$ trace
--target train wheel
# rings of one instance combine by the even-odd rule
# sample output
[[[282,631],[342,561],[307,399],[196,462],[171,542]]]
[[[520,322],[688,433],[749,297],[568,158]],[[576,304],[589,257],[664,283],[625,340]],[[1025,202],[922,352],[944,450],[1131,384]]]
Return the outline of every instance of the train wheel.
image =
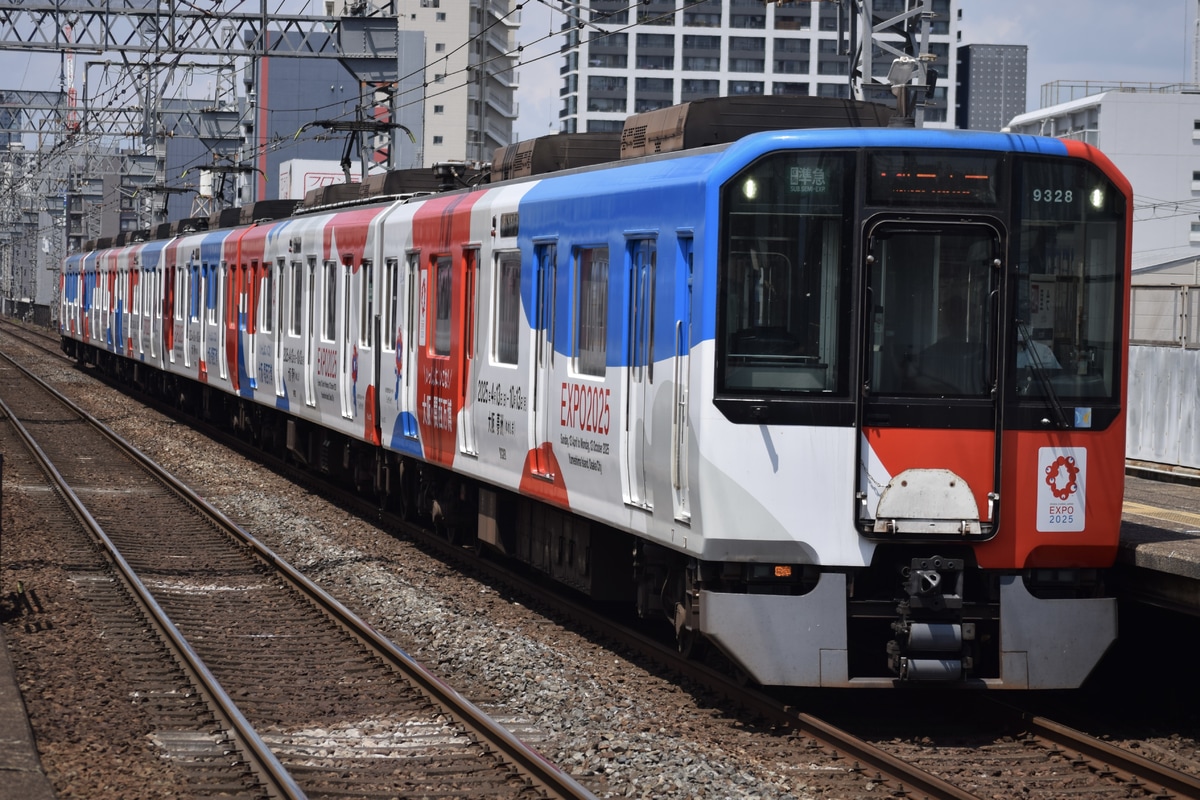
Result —
[[[707,652],[708,643],[704,636],[694,629],[680,628],[677,632],[676,636],[678,652],[687,659],[694,660],[702,660]]]
[[[400,518],[407,521],[415,519],[417,510],[416,493],[416,470],[408,468],[402,461],[399,468],[400,475],[398,489],[392,494],[391,499],[394,509]]]

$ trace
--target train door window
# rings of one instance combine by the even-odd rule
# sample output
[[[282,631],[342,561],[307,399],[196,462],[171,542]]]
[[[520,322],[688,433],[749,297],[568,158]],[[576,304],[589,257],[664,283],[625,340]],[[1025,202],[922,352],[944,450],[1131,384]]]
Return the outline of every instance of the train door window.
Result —
[[[464,354],[468,362],[475,357],[476,340],[475,319],[475,311],[478,306],[477,287],[478,251],[472,249],[464,252],[464,290],[465,306],[463,312],[463,318]],[[464,376],[469,373],[464,372]]]
[[[450,355],[452,335],[451,330],[452,306],[452,260],[449,255],[436,256],[435,267],[434,325],[434,354],[442,356]]]
[[[828,396],[848,393],[848,345],[845,333],[849,309],[849,223],[852,218],[851,153],[781,153],[759,160],[729,181],[722,189],[722,234],[718,296],[723,299],[719,309],[717,390],[739,394],[775,393]]]
[[[382,336],[381,347],[386,351],[399,350],[401,346],[400,333],[396,325],[396,310],[399,297],[399,272],[397,258],[386,258],[384,264],[384,287],[383,306],[381,310],[382,320],[381,324]]]
[[[259,329],[265,333],[271,333],[276,329],[275,322],[275,317],[278,300],[276,293],[276,269],[274,265],[264,262],[260,276],[259,303]],[[280,269],[284,261],[280,258]]]
[[[360,299],[359,308],[360,320],[359,341],[361,346],[369,348],[374,346],[374,285],[373,262],[365,258],[360,265],[360,278],[359,283]]]
[[[219,284],[218,271],[216,265],[207,265],[205,310],[208,325],[215,325],[217,322],[217,299],[219,288]]]
[[[199,322],[200,316],[200,304],[202,300],[200,290],[200,270],[198,262],[193,260],[190,269],[191,277],[190,306],[190,321],[194,323]]]
[[[176,271],[173,265],[164,269],[162,273],[166,295],[164,302],[166,319],[163,332],[164,344],[164,352],[170,354],[173,360],[174,336],[174,322],[178,315],[177,305],[178,301],[175,284]]]
[[[521,266],[521,256],[518,250],[496,254],[496,272],[493,283],[495,297],[493,318],[492,355],[497,363],[514,365],[518,364],[521,302],[520,292]]]
[[[240,327],[245,331],[252,334],[256,331],[257,313],[257,282],[259,267],[258,261],[252,261],[247,269],[246,265],[242,265],[240,300]]]
[[[575,262],[575,280],[577,288],[575,298],[575,348],[574,369],[580,374],[604,377],[606,369],[608,276],[609,268],[609,255],[607,247],[577,248]]]
[[[647,371],[646,379],[652,381],[654,359],[652,334],[654,326],[654,294],[657,250],[655,239],[640,239],[629,242],[630,284],[630,355],[629,364],[634,367],[645,367]]]
[[[235,307],[231,300],[233,288],[236,284],[236,264],[232,265],[225,261],[221,261],[218,276],[219,285],[216,294],[218,307],[216,311],[216,317],[218,328],[218,350],[217,359],[219,366],[219,374],[222,379],[227,379],[229,366],[227,349],[229,322],[235,312]]]
[[[304,276],[303,264],[299,261],[292,261],[290,265],[290,294],[289,333],[294,336],[300,336],[302,332]]]
[[[152,358],[158,358],[158,348],[161,325],[155,323],[161,319],[160,282],[160,271],[156,269],[150,269],[147,274],[148,284],[146,288],[148,295],[146,308],[147,314],[147,319],[150,324],[150,350]]]
[[[188,275],[186,267],[182,268],[171,267],[175,277],[176,290],[175,299],[175,320],[182,323],[186,318],[187,303]]]
[[[1000,250],[999,233],[992,225],[959,223],[948,225],[885,221],[872,229],[868,282],[870,294],[867,383],[872,395],[918,395],[984,397],[991,393],[994,374],[993,264]]]
[[[335,340],[337,331],[336,325],[337,303],[337,262],[330,260],[324,263],[322,289],[324,300],[324,310],[322,330],[322,339],[331,342]]]

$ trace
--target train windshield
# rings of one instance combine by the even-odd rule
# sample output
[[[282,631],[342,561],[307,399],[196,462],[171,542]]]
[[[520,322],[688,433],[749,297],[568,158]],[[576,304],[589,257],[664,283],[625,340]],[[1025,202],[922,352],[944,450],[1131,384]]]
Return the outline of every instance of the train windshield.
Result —
[[[848,224],[853,217],[848,186],[852,173],[852,153],[780,153],[761,160],[724,186],[725,231],[720,281],[723,301],[719,332],[724,368],[720,371],[719,388],[731,393],[846,393],[847,376],[847,333],[844,323],[850,289],[845,251],[849,246]]]
[[[1059,399],[1115,399],[1119,390],[1121,272],[1125,230],[1124,196],[1096,168],[1082,163],[1035,159],[1025,161],[1017,172],[1018,258],[1016,266],[1015,349],[1013,364],[1018,395],[1055,402]]]

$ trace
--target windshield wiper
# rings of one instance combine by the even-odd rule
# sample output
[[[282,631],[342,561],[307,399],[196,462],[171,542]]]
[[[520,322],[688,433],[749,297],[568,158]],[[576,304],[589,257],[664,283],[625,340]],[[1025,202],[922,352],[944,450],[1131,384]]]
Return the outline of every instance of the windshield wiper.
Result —
[[[1048,404],[1052,410],[1056,425],[1059,429],[1066,429],[1070,427],[1064,410],[1053,386],[1046,366],[1033,342],[1030,332],[1026,323],[1020,320],[1016,320],[1019,337],[1018,347],[1025,349],[1028,357],[1029,367],[1041,386]]]

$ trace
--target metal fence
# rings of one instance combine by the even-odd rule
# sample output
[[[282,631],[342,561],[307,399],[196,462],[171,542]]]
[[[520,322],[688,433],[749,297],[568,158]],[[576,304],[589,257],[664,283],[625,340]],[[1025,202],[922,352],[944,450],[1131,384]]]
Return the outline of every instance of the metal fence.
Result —
[[[1200,285],[1136,285],[1132,287],[1131,308],[1131,342],[1138,344],[1163,345],[1200,349]]]

